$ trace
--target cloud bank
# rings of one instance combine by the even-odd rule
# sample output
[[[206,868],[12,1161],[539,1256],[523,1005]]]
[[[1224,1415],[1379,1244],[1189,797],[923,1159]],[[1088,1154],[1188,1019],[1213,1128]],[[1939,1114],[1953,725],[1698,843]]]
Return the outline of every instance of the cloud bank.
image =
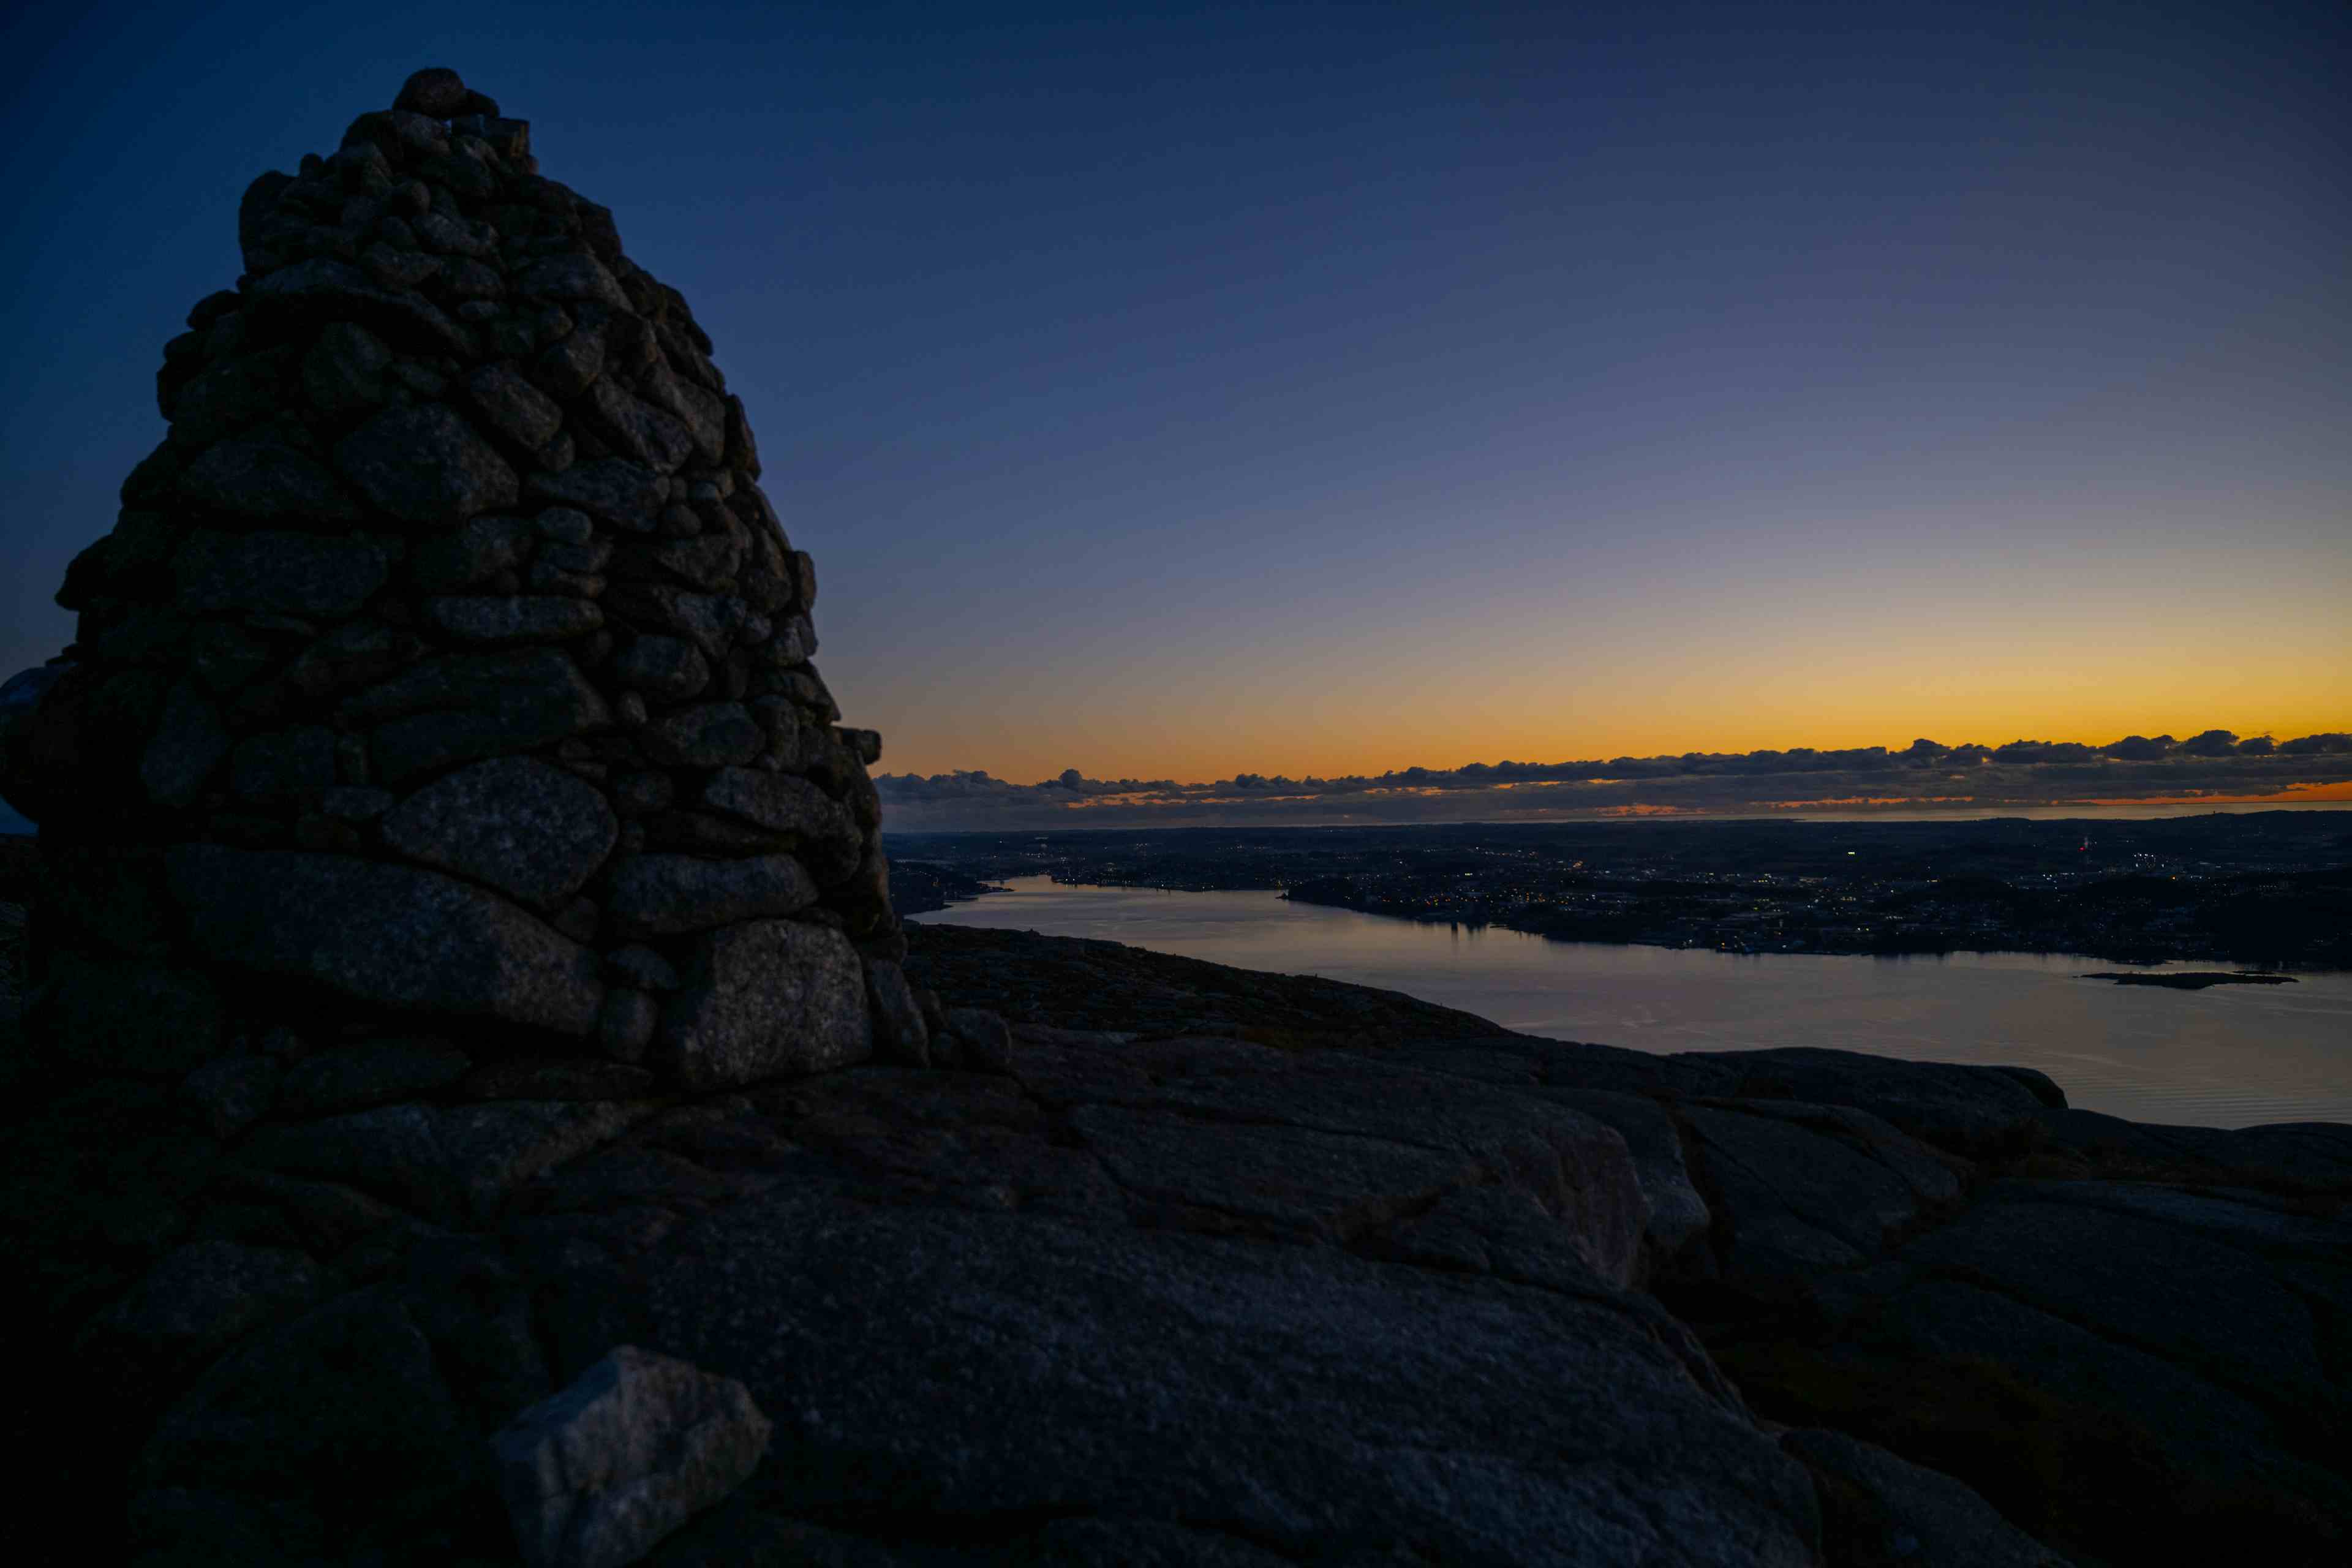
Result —
[[[1534,763],[1507,761],[1331,778],[1244,773],[1210,783],[1089,778],[1075,768],[1036,784],[1018,784],[976,770],[929,775],[883,773],[876,779],[892,832],[1239,824],[1396,824],[1647,816],[1837,812],[2274,800],[2283,805],[2352,798],[2352,734],[2333,731],[2280,742],[2210,729],[2186,738],[2130,735],[2103,746],[2035,740],[1948,745],[1923,738],[1904,748],[1793,749]]]

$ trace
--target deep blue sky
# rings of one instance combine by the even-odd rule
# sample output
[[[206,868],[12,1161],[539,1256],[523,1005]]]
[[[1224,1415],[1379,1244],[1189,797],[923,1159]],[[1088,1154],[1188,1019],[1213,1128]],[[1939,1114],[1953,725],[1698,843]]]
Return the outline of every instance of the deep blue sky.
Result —
[[[324,151],[419,65],[448,64],[530,121],[545,171],[614,208],[631,255],[689,296],[760,435],[771,496],[824,575],[822,662],[852,720],[886,731],[885,768],[1192,777],[1794,744],[2346,727],[2352,710],[2352,10],[2326,5],[1132,6],[1129,8],[570,5],[19,7],[3,37],[9,200],[0,275],[9,353],[0,366],[0,673],[40,659],[71,633],[48,599],[71,553],[110,524],[120,476],[161,436],[152,373],[190,302],[236,278],[236,200],[253,174]]]

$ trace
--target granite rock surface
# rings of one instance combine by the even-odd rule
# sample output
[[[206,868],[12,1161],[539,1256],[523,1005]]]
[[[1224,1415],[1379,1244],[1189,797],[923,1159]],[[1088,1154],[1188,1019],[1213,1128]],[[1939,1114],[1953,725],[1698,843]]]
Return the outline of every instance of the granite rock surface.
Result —
[[[2352,1134],[2324,1126],[2202,1134],[2195,1163],[2156,1163],[2185,1136],[2046,1106],[2029,1153],[1989,1155],[1980,1128],[2009,1099],[1996,1080],[1932,1142],[1879,1116],[1904,1064],[1810,1057],[1803,1100],[1738,1094],[1773,1065],[1624,1053],[1496,1032],[1397,1038],[1421,1005],[1362,991],[1358,1039],[1280,1047],[1228,1035],[1084,1029],[944,1004],[929,985],[975,933],[915,925],[907,972],[951,1068],[862,1063],[704,1089],[629,1067],[485,1054],[483,1039],[358,1042],[285,1058],[266,1116],[226,1133],[141,1079],[58,1096],[10,1128],[13,1246],[46,1321],[122,1371],[102,1422],[64,1385],[29,1408],[83,1435],[43,1452],[121,1500],[126,1545],[154,1561],[519,1561],[492,1436],[626,1345],[737,1382],[773,1431],[722,1505],[668,1509],[647,1561],[898,1563],[1367,1562],[2129,1564],[2256,1535],[2276,1563],[2335,1562],[2352,1512],[2343,1355],[2352,1315],[2352,1186],[2324,1176]],[[1168,1006],[1155,963],[1066,942],[1097,1008]],[[1282,976],[1195,975],[1230,1007],[1258,993],[1272,1019],[1302,1004]],[[693,983],[646,949],[614,972],[674,997]],[[1970,1076],[1928,1066],[1909,1095],[1949,1102]],[[1051,989],[1054,964],[1005,984]]]

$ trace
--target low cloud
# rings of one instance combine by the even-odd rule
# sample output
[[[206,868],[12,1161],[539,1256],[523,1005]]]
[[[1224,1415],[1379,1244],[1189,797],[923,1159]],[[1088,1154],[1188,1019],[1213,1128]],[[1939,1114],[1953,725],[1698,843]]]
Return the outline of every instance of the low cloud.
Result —
[[[2128,736],[2103,746],[2026,739],[1994,744],[1916,740],[1906,747],[1814,748],[1530,763],[1509,761],[1330,778],[1245,773],[1211,783],[1092,778],[1074,768],[1035,784],[1017,784],[976,769],[932,775],[883,774],[876,780],[894,832],[1273,823],[1315,824],[1530,820],[1614,816],[1712,815],[1912,807],[1955,809],[2212,797],[2342,798],[2326,787],[2352,782],[2352,735],[2332,732],[2278,742],[2209,729],[2190,738]]]

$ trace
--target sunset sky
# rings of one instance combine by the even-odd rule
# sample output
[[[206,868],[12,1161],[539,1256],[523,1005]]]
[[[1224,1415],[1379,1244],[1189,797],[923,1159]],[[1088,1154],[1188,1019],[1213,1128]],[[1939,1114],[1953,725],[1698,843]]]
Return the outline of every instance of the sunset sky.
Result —
[[[320,151],[419,66],[447,63],[529,121],[546,172],[614,208],[629,253],[690,299],[759,434],[769,494],[822,575],[820,663],[852,721],[884,731],[887,771],[1202,778],[1769,746],[2352,729],[2352,10],[2315,5],[1904,5],[845,7],[583,4],[16,7],[0,26],[11,194],[0,260],[0,677],[54,653],[72,626],[48,601],[71,554],[111,524],[120,478],[161,437],[152,372],[192,301],[235,280],[236,198],[254,174]]]

